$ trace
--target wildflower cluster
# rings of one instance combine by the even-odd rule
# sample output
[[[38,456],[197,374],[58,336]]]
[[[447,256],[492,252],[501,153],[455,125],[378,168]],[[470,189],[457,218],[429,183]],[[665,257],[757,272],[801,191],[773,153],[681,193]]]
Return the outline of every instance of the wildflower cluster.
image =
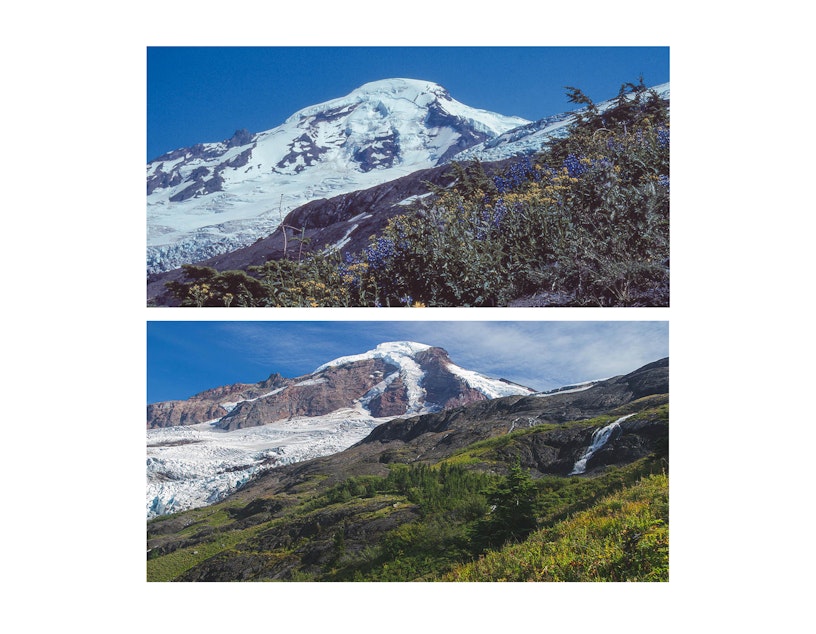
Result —
[[[493,180],[498,194],[503,194],[509,191],[520,188],[526,182],[532,180],[536,181],[541,179],[541,172],[534,165],[529,156],[518,162],[511,165],[505,174],[494,176]]]
[[[385,237],[380,237],[375,240],[365,249],[364,254],[365,260],[372,269],[380,269],[386,266],[396,254],[395,244],[392,239]]]
[[[351,289],[360,289],[363,284],[363,279],[368,269],[368,265],[356,256],[347,252],[342,261],[338,264],[337,269],[338,274],[345,285]]]
[[[575,178],[580,176],[586,172],[588,167],[586,163],[579,158],[574,154],[570,153],[563,161],[564,167],[570,177]]]
[[[400,285],[393,277],[393,264],[399,253],[396,241],[389,236],[372,237],[372,241],[362,252],[355,254],[347,252],[337,267],[337,272],[349,295],[357,298],[361,305],[388,306],[395,304],[407,305],[399,295],[401,291]]]

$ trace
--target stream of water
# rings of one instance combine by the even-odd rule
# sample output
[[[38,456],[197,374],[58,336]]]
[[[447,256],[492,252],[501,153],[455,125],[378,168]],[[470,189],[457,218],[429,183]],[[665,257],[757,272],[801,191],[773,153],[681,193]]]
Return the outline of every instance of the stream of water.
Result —
[[[569,475],[573,475],[585,473],[587,461],[599,450],[605,445],[612,435],[620,426],[621,422],[635,414],[628,414],[603,427],[598,429],[593,433],[590,445],[585,450],[581,457],[577,460],[572,470]]]

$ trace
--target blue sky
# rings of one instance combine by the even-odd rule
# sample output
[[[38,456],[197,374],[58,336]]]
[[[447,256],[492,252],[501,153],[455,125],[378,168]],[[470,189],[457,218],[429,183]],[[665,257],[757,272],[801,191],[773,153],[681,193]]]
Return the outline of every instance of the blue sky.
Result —
[[[457,365],[499,378],[504,378],[541,390],[625,373],[668,355],[668,323],[664,321],[573,321],[567,322],[515,321],[413,321],[259,322],[156,321],[147,323],[147,402],[186,398],[206,389],[237,382],[253,383],[264,379],[275,371],[290,378],[310,373],[320,365],[337,357],[364,352],[385,341],[408,340],[443,347]]]
[[[242,128],[257,132],[273,128],[301,108],[345,95],[364,83],[396,76],[433,81],[447,88],[453,98],[470,106],[533,120],[574,108],[566,99],[564,86],[577,86],[597,102],[615,96],[622,83],[635,82],[641,74],[649,86],[669,81],[669,47],[427,47],[148,47],[147,52],[147,161],[168,151],[202,142],[220,142]]]

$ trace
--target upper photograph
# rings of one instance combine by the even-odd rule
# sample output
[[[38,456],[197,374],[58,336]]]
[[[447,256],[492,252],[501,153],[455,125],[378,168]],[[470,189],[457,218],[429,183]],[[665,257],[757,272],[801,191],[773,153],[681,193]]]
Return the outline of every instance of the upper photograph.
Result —
[[[156,307],[669,307],[669,234],[670,96],[668,47],[147,47],[147,306]]]

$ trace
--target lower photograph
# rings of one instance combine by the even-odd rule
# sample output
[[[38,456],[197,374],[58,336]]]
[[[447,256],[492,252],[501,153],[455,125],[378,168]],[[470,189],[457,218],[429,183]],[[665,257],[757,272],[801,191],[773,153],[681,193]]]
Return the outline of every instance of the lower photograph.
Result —
[[[146,531],[147,581],[405,582],[410,581],[667,582],[669,573],[669,323],[663,321],[147,321]]]

